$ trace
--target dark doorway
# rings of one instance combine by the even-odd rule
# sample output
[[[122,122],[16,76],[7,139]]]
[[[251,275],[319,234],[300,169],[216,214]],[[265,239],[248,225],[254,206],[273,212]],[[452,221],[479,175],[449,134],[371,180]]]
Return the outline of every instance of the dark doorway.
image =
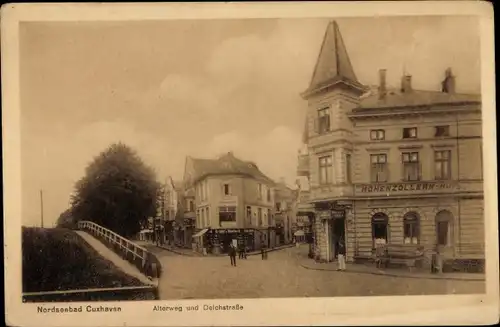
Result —
[[[337,258],[338,252],[338,242],[342,239],[345,245],[346,240],[345,239],[345,219],[343,218],[340,219],[338,218],[333,220],[331,225],[332,227],[332,238],[334,258]]]

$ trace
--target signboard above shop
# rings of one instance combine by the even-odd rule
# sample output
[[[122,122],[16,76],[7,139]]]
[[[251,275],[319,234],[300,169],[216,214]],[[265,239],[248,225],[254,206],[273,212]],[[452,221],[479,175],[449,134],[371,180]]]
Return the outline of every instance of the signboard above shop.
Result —
[[[320,211],[319,214],[319,218],[323,220],[328,219],[341,219],[345,218],[345,210],[329,210],[327,211]]]
[[[398,183],[376,184],[362,184],[356,185],[355,189],[356,195],[367,195],[379,193],[386,195],[412,194],[417,193],[449,192],[456,190],[459,186],[455,183],[447,182],[416,182],[414,183]]]

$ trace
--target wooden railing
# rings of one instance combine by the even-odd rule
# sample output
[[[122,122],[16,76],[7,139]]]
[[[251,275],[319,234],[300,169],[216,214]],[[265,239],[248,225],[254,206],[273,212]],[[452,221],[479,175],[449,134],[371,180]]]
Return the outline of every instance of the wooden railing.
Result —
[[[160,277],[162,271],[160,263],[156,256],[143,247],[140,246],[116,233],[93,222],[89,221],[78,221],[78,228],[87,232],[102,241],[107,246],[112,249],[123,258],[135,266],[144,274],[149,277],[154,281]]]

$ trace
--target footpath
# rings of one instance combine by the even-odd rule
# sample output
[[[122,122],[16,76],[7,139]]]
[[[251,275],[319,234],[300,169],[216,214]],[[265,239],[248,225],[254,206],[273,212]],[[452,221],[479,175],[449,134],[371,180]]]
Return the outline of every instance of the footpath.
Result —
[[[121,258],[120,256],[110,249],[100,241],[91,235],[84,231],[74,231],[79,235],[104,258],[110,261],[117,267],[125,273],[137,279],[146,285],[153,285],[152,281],[141,273],[138,268],[133,265],[127,261]]]
[[[353,273],[378,275],[405,278],[430,279],[452,280],[471,281],[485,281],[485,274],[479,273],[447,273],[433,274],[429,272],[420,270],[409,271],[408,269],[401,269],[395,268],[381,269],[369,264],[346,264],[346,271],[337,271],[337,262],[323,263],[317,263],[312,259],[301,258],[299,261],[301,266],[306,269],[326,271],[331,271],[340,274],[346,274]]]

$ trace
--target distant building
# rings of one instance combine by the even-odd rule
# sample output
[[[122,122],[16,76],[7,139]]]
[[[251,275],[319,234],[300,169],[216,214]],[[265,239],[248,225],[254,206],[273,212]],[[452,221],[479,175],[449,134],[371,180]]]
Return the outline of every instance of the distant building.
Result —
[[[245,246],[251,250],[260,248],[262,244],[269,247],[274,245],[274,224],[273,220],[274,198],[273,190],[274,182],[260,171],[255,163],[238,159],[230,152],[216,159],[199,159],[188,157],[186,159],[184,182],[188,191],[194,193],[194,202],[196,218],[195,223],[197,233],[193,235],[193,239],[199,249],[204,249],[208,252],[215,252],[226,251],[229,245],[233,240],[237,240],[241,246]]]
[[[193,225],[185,221],[184,213],[185,207],[185,192],[183,184],[181,181],[174,181],[172,177],[168,177],[165,186],[165,197],[166,201],[165,208],[165,218],[169,233],[168,232],[167,239],[171,242],[183,246],[187,245],[191,247],[190,236],[187,238],[185,234],[189,234],[189,229]]]
[[[296,217],[295,203],[296,199],[296,191],[287,186],[284,181],[281,181],[276,184],[275,191],[275,216],[274,216],[276,227],[276,241],[277,245],[287,244],[291,242],[294,234],[298,229]]]
[[[359,82],[355,74],[337,24],[333,22],[328,25],[310,85],[302,96],[309,103],[304,140],[307,149],[299,155],[298,174],[309,178],[310,190],[299,202],[299,209],[311,216],[314,223],[316,260],[331,261],[336,258],[338,239],[346,240],[348,261],[370,257],[376,244],[421,244],[426,249],[439,248],[445,259],[484,258],[484,219],[481,122],[481,99],[479,95],[459,94],[455,88],[455,77],[449,69],[445,72],[441,89],[432,91],[415,90],[412,86],[412,77],[406,74],[402,76],[400,89],[392,89],[386,86],[386,71],[381,69],[379,87],[371,90]]]

